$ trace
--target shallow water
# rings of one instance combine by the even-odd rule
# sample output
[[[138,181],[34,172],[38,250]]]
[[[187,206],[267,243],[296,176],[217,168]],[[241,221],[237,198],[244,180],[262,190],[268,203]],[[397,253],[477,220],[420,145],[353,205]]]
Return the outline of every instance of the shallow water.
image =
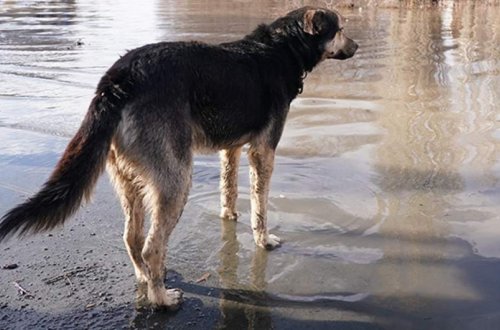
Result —
[[[244,160],[240,172],[240,220],[236,226],[218,221],[218,163],[216,155],[196,158],[193,188],[184,215],[170,242],[169,267],[191,280],[206,271],[212,274],[210,294],[218,295],[216,320],[211,326],[229,327],[244,324],[263,327],[393,327],[488,328],[500,324],[500,287],[497,279],[500,273],[500,117],[497,113],[500,90],[500,8],[480,5],[474,2],[444,2],[439,6],[409,9],[356,8],[340,10],[349,20],[345,31],[361,45],[352,60],[323,62],[307,77],[303,94],[293,103],[279,151],[271,190],[269,219],[271,231],[286,241],[281,248],[268,254],[254,249],[249,222],[248,166]],[[210,1],[144,1],[127,3],[88,1],[0,2],[0,141],[0,165],[0,209],[2,213],[38,188],[82,119],[99,77],[125,50],[159,40],[197,40],[219,42],[239,38],[261,22],[268,22],[295,7],[295,2],[267,1]],[[99,234],[113,246],[121,246],[121,223],[114,221],[106,225],[112,230]],[[154,319],[160,328],[172,321],[155,314]],[[202,288],[183,287],[189,293],[203,295]],[[131,326],[140,327],[144,320],[139,315]],[[118,203],[111,199],[112,207],[118,210]]]

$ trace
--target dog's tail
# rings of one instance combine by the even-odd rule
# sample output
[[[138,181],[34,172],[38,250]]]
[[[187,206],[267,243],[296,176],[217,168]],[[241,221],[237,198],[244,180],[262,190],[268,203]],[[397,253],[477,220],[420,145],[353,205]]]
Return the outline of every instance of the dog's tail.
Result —
[[[101,80],[87,113],[78,131],[70,142],[52,174],[39,192],[23,203],[10,210],[1,220],[0,227],[0,241],[5,239],[15,234],[24,235],[46,231],[63,224],[68,217],[75,213],[84,198],[88,200],[99,176],[104,169],[112,138],[121,119],[121,110],[130,97],[129,83],[123,73],[112,68]]]

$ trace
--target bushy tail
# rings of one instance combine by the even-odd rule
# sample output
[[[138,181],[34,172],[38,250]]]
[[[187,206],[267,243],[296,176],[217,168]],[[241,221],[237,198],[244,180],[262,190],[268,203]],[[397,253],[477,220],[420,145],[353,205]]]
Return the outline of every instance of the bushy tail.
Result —
[[[5,239],[15,234],[24,235],[46,231],[60,225],[79,208],[83,198],[89,198],[99,176],[104,169],[112,138],[121,118],[121,111],[128,96],[119,84],[113,83],[108,72],[102,79],[92,102],[79,130],[70,142],[52,174],[39,192],[23,203],[15,207],[2,217],[0,225],[0,241]]]

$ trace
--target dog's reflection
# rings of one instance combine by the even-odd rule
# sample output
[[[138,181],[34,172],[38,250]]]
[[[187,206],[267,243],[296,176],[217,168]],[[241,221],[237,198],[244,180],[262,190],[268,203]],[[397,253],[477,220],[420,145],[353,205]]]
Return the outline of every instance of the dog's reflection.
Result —
[[[221,318],[219,324],[219,328],[226,329],[267,329],[272,328],[272,321],[269,308],[266,303],[266,296],[265,292],[266,286],[265,275],[268,257],[268,252],[261,248],[256,248],[252,257],[250,272],[250,283],[248,284],[238,279],[238,273],[239,259],[238,255],[239,249],[239,245],[236,235],[236,221],[232,221],[222,220],[222,236],[223,246],[219,252],[220,258],[220,265],[218,272],[222,288],[220,292],[220,306]],[[252,295],[243,294],[252,292]]]

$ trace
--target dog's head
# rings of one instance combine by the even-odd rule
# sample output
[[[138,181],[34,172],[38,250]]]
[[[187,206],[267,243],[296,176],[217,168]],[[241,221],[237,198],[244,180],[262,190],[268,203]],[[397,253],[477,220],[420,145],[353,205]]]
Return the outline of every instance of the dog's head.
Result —
[[[298,38],[309,48],[319,56],[319,61],[329,58],[343,60],[352,57],[358,48],[358,44],[344,34],[344,25],[345,21],[339,13],[326,9],[307,6],[293,11],[289,13],[284,17],[271,24],[271,29],[278,35],[282,37],[289,37],[293,35]]]
[[[304,7],[291,12],[287,15],[295,18],[307,37],[316,38],[319,42],[320,51],[322,52],[322,59],[329,58],[342,60],[347,59],[353,56],[358,48],[358,44],[344,34],[344,27],[345,19],[337,12],[321,8],[309,7]]]

